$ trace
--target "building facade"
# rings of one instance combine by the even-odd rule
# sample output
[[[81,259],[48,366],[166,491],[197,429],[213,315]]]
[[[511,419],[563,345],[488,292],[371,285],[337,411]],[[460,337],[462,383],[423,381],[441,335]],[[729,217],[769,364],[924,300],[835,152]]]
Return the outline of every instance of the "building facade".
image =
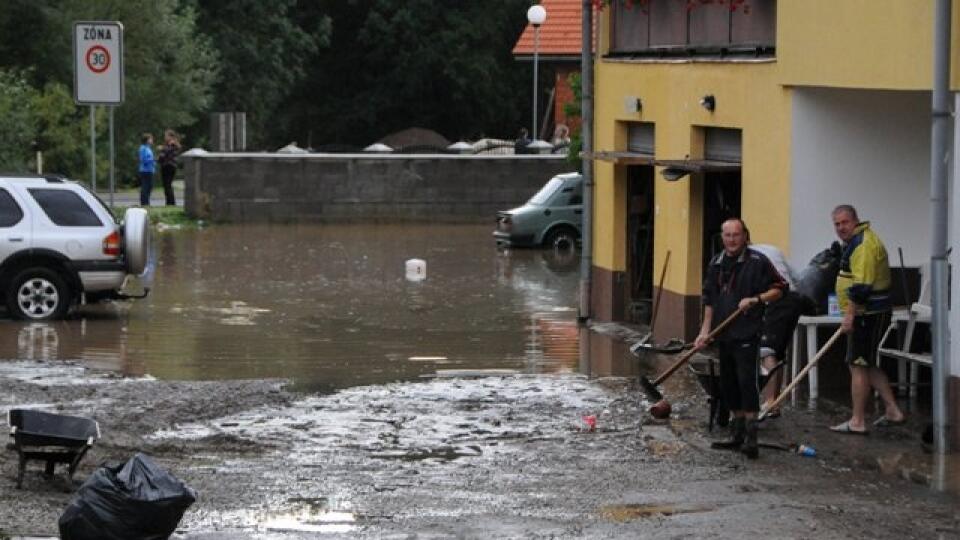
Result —
[[[720,248],[719,226],[726,217],[741,216],[750,228],[753,242],[778,245],[798,269],[835,239],[829,211],[839,203],[853,204],[884,240],[896,267],[902,250],[905,267],[920,268],[930,258],[930,146],[933,67],[933,2],[904,2],[897,0],[612,0],[601,12],[595,76],[595,186],[592,316],[595,320],[649,321],[653,299],[661,297],[654,338],[690,340],[697,332],[701,315],[700,296],[703,267]],[[960,354],[954,353],[952,364],[955,414],[960,414]],[[960,7],[955,0],[953,11],[952,65],[956,66]],[[951,72],[951,90],[957,90],[959,70]]]

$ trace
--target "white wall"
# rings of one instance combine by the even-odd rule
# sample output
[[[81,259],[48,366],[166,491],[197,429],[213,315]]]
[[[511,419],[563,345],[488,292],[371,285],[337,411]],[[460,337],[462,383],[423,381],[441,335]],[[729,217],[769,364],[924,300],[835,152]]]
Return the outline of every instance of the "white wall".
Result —
[[[898,247],[902,247],[906,266],[916,266],[930,259],[930,205],[929,198],[931,110],[930,92],[908,92],[806,88],[795,88],[793,94],[790,263],[797,269],[804,267],[812,256],[836,239],[830,219],[830,211],[838,204],[847,203],[856,207],[861,219],[869,220],[887,247],[891,266],[899,266]]]

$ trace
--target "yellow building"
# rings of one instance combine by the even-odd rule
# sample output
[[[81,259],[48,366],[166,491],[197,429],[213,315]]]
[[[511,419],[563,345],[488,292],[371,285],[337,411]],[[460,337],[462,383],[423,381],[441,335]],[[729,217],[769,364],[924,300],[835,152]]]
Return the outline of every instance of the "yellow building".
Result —
[[[779,245],[799,267],[834,239],[828,213],[838,202],[851,202],[874,224],[892,251],[903,245],[908,264],[916,266],[929,257],[926,219],[903,219],[907,213],[928,215],[930,100],[933,37],[932,2],[892,0],[756,0],[697,2],[674,0],[634,1],[632,7],[616,0],[602,12],[595,80],[595,194],[593,318],[604,320],[629,320],[647,307],[669,254],[665,277],[659,337],[692,337],[699,319],[699,297],[703,264],[718,248],[719,222],[730,214],[744,217],[755,241]]]
[[[934,29],[933,0],[612,0],[600,14],[594,95],[594,211],[591,313],[592,319],[646,322],[663,274],[662,300],[654,337],[692,339],[699,325],[702,270],[711,255],[720,250],[719,225],[728,216],[741,216],[749,226],[754,242],[778,245],[798,270],[835,239],[829,213],[839,203],[853,204],[885,241],[894,266],[902,249],[906,267],[918,268],[930,258],[930,156]],[[953,1],[952,66],[957,66],[960,2]],[[960,350],[952,351],[952,387],[960,394]],[[951,245],[960,243],[960,220],[952,218]],[[957,89],[960,69],[951,70],[951,88]],[[954,309],[951,327],[960,333],[960,317]]]

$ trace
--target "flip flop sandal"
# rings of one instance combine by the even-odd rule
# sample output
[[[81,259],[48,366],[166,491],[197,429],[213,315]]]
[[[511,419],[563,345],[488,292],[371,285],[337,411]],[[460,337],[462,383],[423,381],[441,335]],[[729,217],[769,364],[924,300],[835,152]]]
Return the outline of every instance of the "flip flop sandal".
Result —
[[[869,432],[866,430],[856,430],[851,428],[849,421],[847,421],[835,426],[831,426],[829,429],[834,432],[843,434],[860,435],[867,435]]]
[[[898,421],[895,421],[886,417],[887,416],[881,416],[872,423],[873,427],[881,428],[902,425],[906,423],[906,419],[905,418]]]

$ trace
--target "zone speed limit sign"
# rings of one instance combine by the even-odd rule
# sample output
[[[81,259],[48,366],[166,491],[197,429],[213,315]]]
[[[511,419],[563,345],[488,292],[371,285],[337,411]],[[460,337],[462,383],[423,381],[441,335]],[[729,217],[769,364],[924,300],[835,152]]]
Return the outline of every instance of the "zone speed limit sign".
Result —
[[[124,97],[123,45],[123,26],[120,22],[100,21],[75,22],[73,27],[74,61],[74,99],[77,104],[93,104],[116,105],[122,104]]]

